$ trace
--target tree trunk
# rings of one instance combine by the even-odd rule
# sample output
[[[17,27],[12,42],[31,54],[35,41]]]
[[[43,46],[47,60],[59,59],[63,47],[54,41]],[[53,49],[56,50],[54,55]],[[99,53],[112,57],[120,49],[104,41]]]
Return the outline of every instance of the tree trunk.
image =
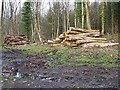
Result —
[[[68,9],[69,5],[69,3],[68,1],[67,8],[67,30],[68,30],[70,26],[69,17],[69,7]]]
[[[63,19],[64,23],[63,21],[64,25],[63,24],[64,27],[64,32],[66,32],[66,15],[65,6],[63,2],[62,1],[63,11]]]
[[[4,21],[3,17],[4,7],[4,0],[2,0],[1,11],[1,20],[0,25],[1,23],[0,28],[1,33],[0,31],[1,35],[1,42],[3,42],[4,36],[3,38],[4,34],[3,36],[4,32],[3,28],[4,30],[3,25]]]
[[[13,30],[14,32],[13,27],[14,29],[13,20],[13,6],[11,1],[9,0],[10,10],[10,22],[11,22],[9,34],[13,34]]]
[[[15,34],[18,34],[19,36],[19,30],[17,22],[17,15],[18,11],[17,13],[18,7],[19,7],[21,2],[20,1],[20,0],[17,2],[16,1],[15,9],[13,13],[14,15],[14,25],[15,29],[13,30],[15,30]],[[17,4],[18,4],[18,5],[17,6]]]
[[[58,18],[57,23],[58,21],[57,30],[57,38],[59,35],[59,9],[58,11]]]
[[[82,11],[82,30],[84,27],[84,5],[83,0],[82,1],[82,5],[81,3]]]
[[[89,2],[86,2],[85,7],[86,5],[86,19],[87,27],[90,31],[91,29],[90,18],[88,5]]]
[[[75,27],[77,27],[77,18],[76,20],[77,17],[76,12],[77,4],[76,0],[75,0],[74,5],[74,14],[75,12],[74,16],[75,15],[74,19]]]
[[[102,2],[102,8],[101,17],[102,25],[102,29],[101,34],[104,35],[104,28],[105,26],[104,23],[105,25],[104,21],[105,23],[104,16],[105,18],[104,11],[104,2]]]
[[[53,16],[52,19],[52,39],[54,39],[54,27]]]
[[[113,7],[114,9],[113,4],[113,2],[111,2],[111,22],[112,32],[113,35],[114,31],[114,12]]]
[[[40,21],[38,7],[39,9],[38,4],[38,0],[36,0],[36,5],[35,18],[35,28],[38,35],[38,38],[41,43],[42,41],[42,40],[40,32]]]
[[[51,13],[52,18],[51,16],[52,20],[52,39],[54,39],[54,22],[53,17],[53,13]],[[51,11],[52,11],[52,10],[51,9]]]
[[[52,29],[51,34],[51,39],[55,38],[54,37],[54,27],[53,18],[53,14],[50,2],[49,1],[50,12],[51,10],[50,14],[51,18]]]

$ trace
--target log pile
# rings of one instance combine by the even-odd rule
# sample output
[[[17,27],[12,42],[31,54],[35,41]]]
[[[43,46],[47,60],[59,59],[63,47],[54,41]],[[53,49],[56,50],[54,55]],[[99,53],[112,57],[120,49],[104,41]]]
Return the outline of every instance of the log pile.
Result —
[[[99,47],[113,45],[118,45],[118,43],[114,43],[110,44],[112,43],[109,44],[106,38],[103,38],[101,34],[100,36],[100,31],[98,30],[88,30],[77,28],[71,27],[69,28],[71,29],[66,32],[62,32],[64,33],[60,34],[60,36],[53,40],[48,40],[48,43],[52,45],[50,46],[58,46],[62,44],[63,45],[72,47],[76,47],[81,45],[81,46],[85,47],[89,46],[90,43],[90,46],[93,46],[97,44]],[[98,44],[99,42],[99,46]],[[101,43],[103,44],[100,44]]]
[[[4,40],[4,46],[11,45],[9,46],[13,46],[20,45],[29,44],[29,42],[28,38],[24,35],[7,35]]]

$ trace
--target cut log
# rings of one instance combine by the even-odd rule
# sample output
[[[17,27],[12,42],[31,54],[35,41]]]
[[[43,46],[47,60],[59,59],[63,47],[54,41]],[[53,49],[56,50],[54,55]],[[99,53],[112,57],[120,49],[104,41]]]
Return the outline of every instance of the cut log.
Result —
[[[51,44],[52,47],[61,46],[61,44]]]
[[[97,33],[95,32],[100,33],[100,31],[98,30],[88,30],[79,28],[71,27],[70,26],[70,31],[74,31],[86,33]]]
[[[71,31],[75,31],[85,33],[87,33],[84,29],[71,27],[70,30]]]
[[[99,38],[103,36],[99,34],[98,34],[95,34],[91,35],[87,35],[88,37],[92,37]]]
[[[73,42],[76,42],[77,40],[77,39],[65,38],[65,40],[71,42],[69,41]],[[82,41],[82,38],[81,39]],[[80,39],[79,38],[79,40],[80,40]]]
[[[86,33],[91,33],[87,36],[93,37],[94,36],[98,36],[99,35],[100,36],[99,32],[88,32]]]
[[[88,37],[86,36],[91,34],[89,33],[84,33],[75,35],[74,34],[66,35],[67,40],[69,37],[69,40],[79,40],[85,38],[83,37]]]
[[[48,40],[48,42],[47,40],[48,44],[52,44],[53,42],[53,40]]]
[[[61,42],[61,44],[65,44],[63,43],[67,40],[65,39]]]
[[[100,38],[88,37],[83,37],[84,40],[98,40],[103,41],[107,41],[107,39],[105,38]]]
[[[89,43],[93,43],[97,42],[100,43],[98,42],[102,43],[106,43],[108,41],[104,41],[94,40],[77,40],[76,43],[79,44]]]
[[[120,44],[118,43],[89,43],[87,44],[83,44],[82,46],[86,48],[95,47],[102,47],[115,46]]]
[[[88,37],[89,36],[93,37],[98,36],[98,34],[86,33],[83,33],[79,34],[75,34],[77,35],[73,34],[67,35],[65,36],[71,40],[78,40],[84,37]]]
[[[20,41],[18,42],[11,42],[11,45],[21,45],[28,44],[28,42],[24,41]]]
[[[82,44],[87,43],[98,42],[95,40],[77,40],[76,43],[78,44]]]
[[[54,46],[59,46],[61,44],[72,47],[77,47],[75,46],[81,45],[82,47],[82,44],[84,48],[85,47],[90,46],[88,45],[95,47],[93,46],[98,46],[102,47],[115,45],[117,44],[113,43],[115,44],[107,43],[107,39],[106,38],[102,38],[100,34],[100,31],[98,30],[88,30],[79,28],[71,27],[70,28],[67,32],[63,32],[63,34],[60,34],[60,36],[50,42],[47,42]]]
[[[4,45],[12,45],[10,46],[15,45],[20,45],[29,44],[29,42],[28,38],[24,35],[7,35],[4,40]]]
[[[78,45],[74,42],[65,41],[63,44],[64,45],[72,47],[76,47]]]
[[[71,32],[70,30],[65,33],[69,34],[80,34],[80,32],[72,31]]]
[[[93,33],[100,33],[100,30],[85,30],[86,32]]]
[[[59,38],[62,39],[66,38],[65,37],[65,34],[60,34]]]
[[[56,43],[62,43],[60,42],[64,39],[56,38],[56,39],[52,41]]]

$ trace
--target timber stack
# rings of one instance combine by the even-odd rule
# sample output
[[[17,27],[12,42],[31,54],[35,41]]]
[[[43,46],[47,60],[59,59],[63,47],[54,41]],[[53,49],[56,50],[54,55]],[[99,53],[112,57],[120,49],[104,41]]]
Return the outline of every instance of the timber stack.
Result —
[[[52,45],[50,46],[56,46],[63,45],[73,47],[81,46],[86,47],[90,47],[97,46],[102,47],[111,46],[118,45],[118,43],[109,43],[105,37],[104,39],[102,35],[100,35],[100,31],[98,30],[87,30],[79,28],[70,27],[70,30],[67,31],[62,33],[61,35],[60,33],[60,36],[53,40],[48,40],[48,43]]]
[[[4,46],[8,46],[7,45],[11,46],[22,45],[29,44],[29,40],[28,40],[27,36],[23,35],[7,35],[4,40]]]

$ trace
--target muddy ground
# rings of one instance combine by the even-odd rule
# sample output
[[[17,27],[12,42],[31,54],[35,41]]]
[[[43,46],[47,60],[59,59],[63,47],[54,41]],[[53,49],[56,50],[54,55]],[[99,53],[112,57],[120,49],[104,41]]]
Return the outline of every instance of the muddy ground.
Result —
[[[2,79],[1,81],[3,84],[2,88],[118,88],[118,68],[105,68],[101,67],[85,66],[67,66],[57,65],[57,66],[53,68],[48,66],[46,63],[47,60],[49,60],[51,59],[45,56],[47,55],[42,55],[42,56],[35,54],[31,55],[27,55],[22,52],[24,51],[19,50],[15,50],[9,49],[11,50],[5,50],[1,51],[2,53]]]

